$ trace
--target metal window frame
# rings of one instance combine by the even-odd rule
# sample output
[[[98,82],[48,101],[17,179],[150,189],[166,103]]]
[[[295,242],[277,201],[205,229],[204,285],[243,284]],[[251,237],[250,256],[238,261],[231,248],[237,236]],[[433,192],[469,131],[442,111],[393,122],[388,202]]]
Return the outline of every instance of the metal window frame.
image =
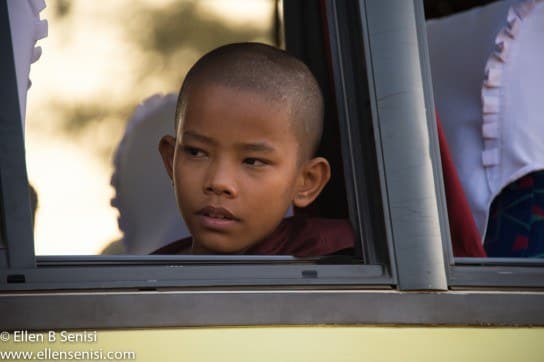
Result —
[[[369,75],[373,115],[383,171],[384,204],[388,208],[386,215],[394,250],[400,290],[447,289],[446,272],[441,241],[449,241],[449,231],[445,208],[445,202],[441,172],[428,62],[424,49],[426,43],[422,1],[386,0],[382,1],[360,0],[361,19],[366,20],[365,28],[368,63],[371,68]]]
[[[522,288],[544,288],[544,259],[502,258],[457,258],[453,256],[452,244],[449,238],[443,237],[443,248],[447,267],[448,285],[452,288],[458,289],[479,287]],[[430,66],[426,36],[426,30],[424,26],[424,16],[423,9],[418,10],[419,23],[423,26],[420,30],[422,58],[424,60],[425,88],[428,92],[432,91],[432,84]],[[447,210],[444,203],[439,209],[444,219],[447,215]],[[433,145],[432,150],[435,158],[439,158],[439,147]],[[427,95],[430,102],[434,114],[434,101],[432,101],[432,92]],[[440,180],[440,184],[444,183]]]
[[[5,330],[31,330],[104,329],[168,327],[287,325],[333,324],[338,325],[388,325],[403,326],[410,325],[485,326],[544,326],[544,294],[535,292],[487,292],[483,291],[413,292],[362,290],[322,290],[256,289],[244,290],[226,290],[114,291],[35,293],[13,293],[0,296],[0,311],[4,312],[0,321],[0,329]]]
[[[92,256],[82,258],[67,256],[60,256],[52,258],[34,255],[31,222],[30,205],[25,203],[25,213],[16,213],[12,207],[4,202],[3,210],[7,211],[3,216],[3,237],[7,245],[5,252],[9,262],[0,269],[0,290],[30,290],[134,288],[147,290],[157,288],[219,287],[264,286],[298,286],[303,288],[327,285],[365,286],[390,288],[395,281],[387,267],[379,264],[357,264],[349,258],[330,258],[313,263],[291,257],[279,264],[277,258],[241,258],[236,262],[222,258],[212,258],[199,264],[189,263],[181,257],[170,260],[154,256],[137,257],[125,256],[108,257]],[[3,152],[1,168],[10,172],[2,172],[1,196],[3,201],[12,199],[19,202],[28,198],[28,194],[25,164],[23,135],[16,102],[14,102],[2,122],[2,143],[15,148],[10,152]],[[11,62],[11,67],[3,67],[6,79],[2,91],[16,100],[16,86],[6,1],[2,0],[2,14],[4,28],[2,34],[2,46],[9,55],[6,59]],[[11,172],[9,161],[18,172]]]
[[[385,211],[383,192],[383,170],[376,144],[379,140],[375,131],[375,123],[370,105],[371,92],[367,64],[369,49],[364,47],[365,40],[364,23],[360,18],[358,4],[354,2],[328,1],[322,9],[326,15],[330,47],[330,61],[334,80],[335,102],[340,129],[344,175],[351,221],[363,241],[360,252],[365,262],[389,265],[392,275],[396,275],[395,265],[391,264],[393,245],[384,219]]]
[[[14,58],[7,4],[7,0],[2,0],[0,4],[0,61],[0,98],[2,102],[0,109],[0,232],[3,245],[0,244],[0,265],[16,268],[33,268],[35,264],[33,232],[29,189],[26,168],[25,151],[23,129],[19,105]]]

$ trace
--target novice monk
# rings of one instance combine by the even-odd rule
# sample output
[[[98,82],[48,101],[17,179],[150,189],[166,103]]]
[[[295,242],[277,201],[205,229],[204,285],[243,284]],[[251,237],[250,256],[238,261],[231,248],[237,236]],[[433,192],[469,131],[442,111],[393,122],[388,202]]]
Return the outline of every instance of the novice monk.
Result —
[[[290,206],[305,207],[315,200],[330,178],[330,166],[326,159],[314,156],[320,141],[323,124],[323,99],[317,82],[307,67],[301,62],[280,49],[257,43],[239,43],[220,47],[203,56],[191,69],[184,80],[178,99],[176,115],[176,137],[166,135],[161,139],[159,147],[166,169],[173,182],[179,209],[193,237],[171,243],[153,254],[242,254],[316,256],[351,252],[354,242],[354,235],[348,221],[296,217],[283,219]]]

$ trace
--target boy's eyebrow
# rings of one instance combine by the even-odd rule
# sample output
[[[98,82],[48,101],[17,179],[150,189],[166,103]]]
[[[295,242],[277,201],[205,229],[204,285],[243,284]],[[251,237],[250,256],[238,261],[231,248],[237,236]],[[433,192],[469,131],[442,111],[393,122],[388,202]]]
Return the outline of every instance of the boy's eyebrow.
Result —
[[[269,153],[275,152],[275,148],[265,142],[259,142],[255,143],[242,143],[238,145],[240,148],[246,151],[264,152]]]
[[[272,153],[276,151],[274,147],[269,144],[265,142],[257,142],[253,143],[242,143],[236,144],[236,147],[245,151],[264,152],[268,153]],[[212,145],[216,145],[218,142],[212,138],[203,135],[192,131],[184,131],[182,136],[183,138],[188,137]]]
[[[213,139],[211,138],[192,131],[184,131],[182,137],[183,138],[188,137],[193,138],[199,141],[206,143],[214,145],[218,143]]]

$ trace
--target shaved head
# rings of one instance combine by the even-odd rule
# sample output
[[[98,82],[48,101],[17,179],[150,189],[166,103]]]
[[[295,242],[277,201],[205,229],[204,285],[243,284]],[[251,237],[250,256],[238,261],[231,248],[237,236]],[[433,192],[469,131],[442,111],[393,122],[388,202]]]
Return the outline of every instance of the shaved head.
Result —
[[[299,143],[299,159],[308,159],[314,156],[320,141],[323,127],[323,98],[318,84],[313,75],[306,65],[283,50],[260,43],[236,43],[219,47],[206,54],[195,63],[188,73],[182,85],[178,99],[176,113],[176,128],[184,123],[185,112],[191,89],[208,85],[220,85],[242,90],[255,92],[288,110],[291,121],[291,126]]]

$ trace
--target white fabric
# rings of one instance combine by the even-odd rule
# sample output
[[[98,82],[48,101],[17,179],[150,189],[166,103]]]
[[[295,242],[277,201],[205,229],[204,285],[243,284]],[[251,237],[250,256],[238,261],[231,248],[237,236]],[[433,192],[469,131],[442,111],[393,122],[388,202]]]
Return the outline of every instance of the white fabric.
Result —
[[[189,235],[188,231],[178,210],[172,184],[167,174],[158,150],[159,141],[165,134],[174,134],[174,119],[177,95],[171,94],[165,96],[155,95],[147,99],[137,107],[126,128],[125,133],[115,153],[114,166],[114,172],[111,183],[116,192],[111,204],[119,209],[118,225],[123,234],[123,242],[128,253],[133,254],[147,254],[168,243]]]
[[[490,205],[493,199],[506,185],[528,173],[544,168],[544,85],[544,0],[515,1],[511,0],[492,4],[448,17],[429,21],[427,27],[436,106],[457,168],[475,220],[484,239]]]
[[[7,4],[9,17],[15,63],[18,92],[20,111],[23,129],[25,124],[27,91],[31,83],[29,78],[30,64],[36,62],[40,57],[42,52],[41,47],[33,47],[38,40],[47,36],[48,30],[48,25],[46,20],[40,20],[40,12],[46,7],[45,0],[7,0]]]

